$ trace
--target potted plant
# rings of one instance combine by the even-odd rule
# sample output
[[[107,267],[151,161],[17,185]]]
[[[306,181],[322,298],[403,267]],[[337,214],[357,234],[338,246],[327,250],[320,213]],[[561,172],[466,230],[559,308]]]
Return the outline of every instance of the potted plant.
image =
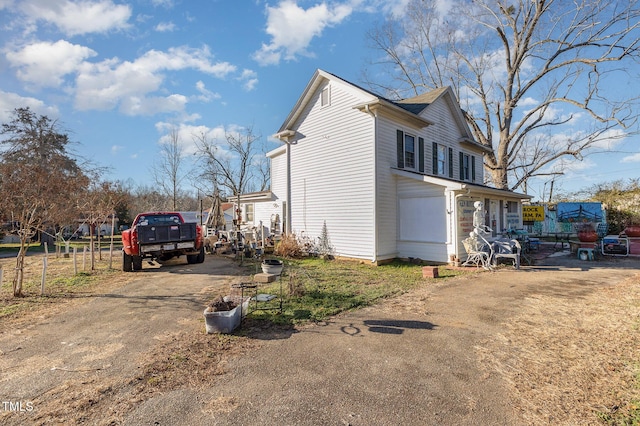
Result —
[[[592,222],[584,222],[575,225],[575,227],[578,239],[582,242],[596,242],[598,239],[598,235],[594,226]]]
[[[640,214],[632,214],[626,222],[626,225],[623,231],[624,234],[629,237],[640,237]]]

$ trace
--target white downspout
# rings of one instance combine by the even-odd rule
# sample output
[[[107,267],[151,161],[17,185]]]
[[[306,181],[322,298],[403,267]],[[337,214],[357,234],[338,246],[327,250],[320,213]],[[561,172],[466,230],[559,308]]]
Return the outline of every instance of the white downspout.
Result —
[[[377,118],[374,112],[371,111],[368,103],[365,107],[365,112],[370,115],[371,115],[374,121],[374,153],[373,176],[374,180],[373,185],[373,195],[374,199],[373,208],[373,215],[372,219],[373,223],[373,257],[371,261],[373,263],[377,263],[378,251],[378,239],[377,213],[378,183],[377,174],[378,166],[377,162],[378,156],[378,146],[377,131],[378,127]]]
[[[291,205],[291,159],[291,144],[287,137],[285,141],[286,145],[287,167],[287,180],[286,184],[287,190],[287,195],[286,221],[286,231],[287,235],[291,235],[291,224],[292,220],[291,213],[292,210]]]

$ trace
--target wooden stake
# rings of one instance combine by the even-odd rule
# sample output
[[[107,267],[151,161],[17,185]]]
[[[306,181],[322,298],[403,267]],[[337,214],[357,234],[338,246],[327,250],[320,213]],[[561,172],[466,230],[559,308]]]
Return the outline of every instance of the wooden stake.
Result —
[[[46,279],[47,261],[47,256],[43,257],[43,267],[42,271],[41,288],[41,296],[45,294],[45,283]],[[46,244],[45,247],[46,249]]]
[[[74,275],[77,275],[78,273],[77,260],[77,247],[74,247],[73,250],[73,259]]]

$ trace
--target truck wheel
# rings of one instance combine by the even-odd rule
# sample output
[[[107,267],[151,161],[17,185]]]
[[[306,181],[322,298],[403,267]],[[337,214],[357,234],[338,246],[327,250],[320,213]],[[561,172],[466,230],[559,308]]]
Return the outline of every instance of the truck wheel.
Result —
[[[197,263],[203,263],[205,259],[205,252],[204,247],[201,247],[200,252],[197,256]]]
[[[132,268],[134,271],[138,271],[142,269],[142,257],[140,256],[134,256],[136,255],[132,256]]]
[[[194,264],[198,262],[199,253],[194,255],[186,255],[188,264]]]
[[[133,270],[132,265],[133,267],[132,260],[132,256],[127,254],[123,250],[123,264],[122,268],[124,272],[132,272]]]

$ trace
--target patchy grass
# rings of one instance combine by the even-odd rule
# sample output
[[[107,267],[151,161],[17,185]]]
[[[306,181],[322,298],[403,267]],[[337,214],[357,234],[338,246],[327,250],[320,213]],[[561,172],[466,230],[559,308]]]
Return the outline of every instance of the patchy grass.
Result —
[[[258,307],[274,309],[252,311],[250,316],[255,319],[261,319],[281,324],[293,324],[306,321],[319,321],[338,313],[372,305],[382,299],[391,297],[407,292],[428,281],[422,277],[421,266],[400,262],[395,262],[377,267],[350,261],[327,261],[317,258],[309,258],[301,260],[286,260],[281,281],[259,287],[259,293],[278,295],[282,294],[284,301],[281,315],[279,311],[279,298],[266,304],[262,302]],[[440,276],[438,280],[468,272],[457,272],[440,267]]]
[[[40,309],[47,311],[54,309],[59,305],[92,292],[97,288],[101,288],[108,283],[121,285],[132,278],[119,270],[121,263],[120,252],[115,252],[111,263],[113,268],[109,268],[109,254],[104,252],[101,261],[96,255],[95,270],[90,270],[90,260],[88,254],[83,262],[81,253],[76,257],[77,274],[74,274],[73,258],[56,257],[51,252],[47,259],[47,269],[45,279],[45,295],[40,295],[43,269],[43,255],[30,249],[25,260],[25,265],[23,283],[23,292],[26,297],[16,298],[12,296],[12,282],[15,276],[15,257],[5,258],[0,258],[0,267],[2,271],[2,280],[0,288],[0,319],[6,319],[18,317],[24,313],[35,313]]]

